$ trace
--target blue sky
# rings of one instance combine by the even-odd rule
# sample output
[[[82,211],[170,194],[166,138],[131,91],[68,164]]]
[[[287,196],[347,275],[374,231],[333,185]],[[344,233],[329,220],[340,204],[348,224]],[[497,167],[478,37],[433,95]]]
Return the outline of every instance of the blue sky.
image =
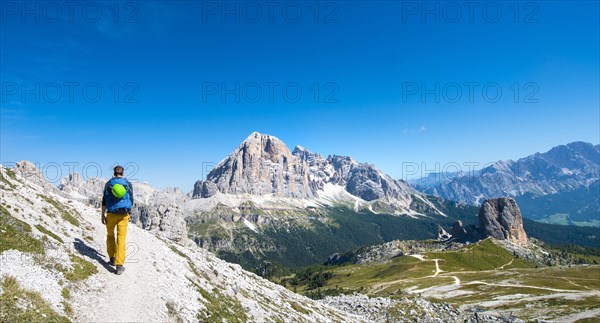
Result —
[[[187,191],[206,173],[202,169],[221,160],[254,130],[275,135],[291,146],[301,145],[321,154],[351,155],[360,161],[372,163],[396,178],[407,176],[406,163],[424,164],[427,170],[435,170],[435,164],[477,162],[481,164],[545,151],[557,145],[579,140],[598,144],[600,136],[599,87],[599,9],[597,1],[483,2],[468,8],[461,2],[362,1],[300,2],[235,2],[207,1],[83,2],[69,8],[64,2],[30,3],[2,1],[0,22],[1,134],[0,160],[6,164],[25,159],[39,164],[51,180],[67,173],[68,165],[93,177],[98,165],[106,178],[113,163],[128,164],[135,178],[159,187],[178,186]]]

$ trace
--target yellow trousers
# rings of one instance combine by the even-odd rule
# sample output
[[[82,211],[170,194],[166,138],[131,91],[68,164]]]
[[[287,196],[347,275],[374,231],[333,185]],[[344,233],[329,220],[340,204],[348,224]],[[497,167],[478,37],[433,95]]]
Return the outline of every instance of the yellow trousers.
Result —
[[[107,226],[107,240],[106,238],[108,256],[111,258],[115,258],[115,265],[123,265],[126,257],[126,233],[129,220],[129,214],[119,214],[107,213],[106,228]],[[117,236],[115,242],[115,226],[117,229]]]

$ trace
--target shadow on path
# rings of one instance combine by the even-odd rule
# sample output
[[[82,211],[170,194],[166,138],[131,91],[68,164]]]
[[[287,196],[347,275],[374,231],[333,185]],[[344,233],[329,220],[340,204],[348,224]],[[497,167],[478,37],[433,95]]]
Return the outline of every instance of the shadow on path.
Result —
[[[111,265],[105,260],[102,254],[101,254],[95,249],[87,245],[82,239],[76,238],[74,242],[74,247],[79,253],[95,260],[102,265],[105,269],[111,273],[115,271]]]

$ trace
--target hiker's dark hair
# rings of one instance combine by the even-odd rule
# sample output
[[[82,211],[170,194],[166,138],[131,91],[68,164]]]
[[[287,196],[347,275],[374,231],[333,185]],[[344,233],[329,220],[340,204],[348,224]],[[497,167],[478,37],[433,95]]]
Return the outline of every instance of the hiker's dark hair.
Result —
[[[114,167],[114,176],[123,175],[124,169],[122,166],[119,165]]]

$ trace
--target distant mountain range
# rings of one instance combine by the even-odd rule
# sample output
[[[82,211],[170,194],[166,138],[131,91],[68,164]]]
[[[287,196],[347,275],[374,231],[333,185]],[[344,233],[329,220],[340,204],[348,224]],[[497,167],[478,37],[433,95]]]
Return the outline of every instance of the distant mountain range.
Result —
[[[443,174],[430,174],[424,178],[411,181],[415,188],[427,194],[476,206],[489,198],[507,196],[514,197],[520,206],[524,216],[544,222],[565,224],[596,225],[600,224],[600,206],[598,202],[600,171],[600,146],[582,142],[574,142],[566,145],[557,146],[544,153],[538,153],[516,160],[500,161],[470,174],[459,173]]]

